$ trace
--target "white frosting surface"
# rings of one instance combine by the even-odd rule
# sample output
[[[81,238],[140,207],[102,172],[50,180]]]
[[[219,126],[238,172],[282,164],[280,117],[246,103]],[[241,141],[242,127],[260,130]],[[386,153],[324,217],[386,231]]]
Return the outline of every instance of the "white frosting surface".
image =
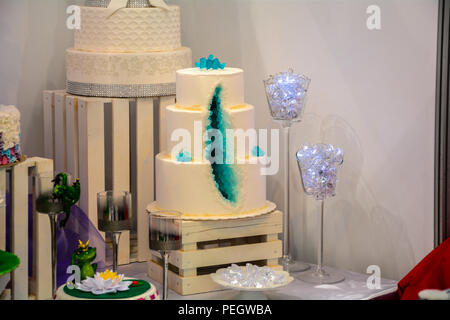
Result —
[[[244,104],[244,73],[242,69],[234,68],[226,68],[222,70],[202,70],[198,68],[191,68],[177,71],[176,79],[177,85],[177,103],[182,106],[194,106],[192,105],[208,106],[214,93],[215,88],[220,84],[222,87],[222,107],[227,107]]]
[[[180,8],[177,6],[170,6],[170,10],[166,10],[159,8],[122,8],[109,18],[107,8],[91,7],[81,7],[81,24],[80,29],[75,31],[75,48],[80,50],[102,52],[138,52],[161,51],[169,51],[181,47],[180,14]]]
[[[14,106],[10,106],[0,105],[0,132],[2,133],[3,149],[8,149],[13,147],[17,144],[20,144],[20,118],[21,116],[19,110]]]
[[[191,49],[182,46],[180,49],[164,52],[138,53],[105,53],[89,52],[72,49],[66,50],[66,58],[67,80],[76,82],[100,84],[147,84],[170,83],[175,82],[175,76],[178,69],[189,67],[192,65],[192,54]]]

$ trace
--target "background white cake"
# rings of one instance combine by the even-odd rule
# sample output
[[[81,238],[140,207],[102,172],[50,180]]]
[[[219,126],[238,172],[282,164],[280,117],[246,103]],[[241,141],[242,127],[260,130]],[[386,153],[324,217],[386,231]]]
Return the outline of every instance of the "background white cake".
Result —
[[[204,132],[211,122],[211,104],[217,87],[221,87],[220,106],[228,128],[245,130],[254,129],[255,107],[244,103],[244,75],[242,69],[226,68],[222,70],[202,70],[198,68],[192,68],[177,71],[177,105],[169,106],[166,111],[166,143],[167,149],[156,157],[156,202],[152,205],[152,210],[176,210],[188,216],[225,216],[249,214],[264,211],[268,205],[266,201],[266,177],[261,174],[258,159],[251,154],[251,149],[247,139],[245,150],[234,153],[234,164],[229,165],[236,178],[232,187],[237,196],[232,199],[222,192],[219,186],[222,182],[213,173],[212,166],[205,151],[207,147],[203,138]],[[180,141],[172,141],[172,134],[178,129],[186,129],[191,138],[189,150],[181,150]],[[200,141],[202,154],[196,154],[194,150],[195,140]],[[187,151],[191,158],[183,159],[177,159],[177,153]],[[195,129],[195,121],[200,125]]]
[[[190,67],[192,63],[192,53],[190,49],[181,46],[180,7],[171,5],[168,9],[152,7],[144,0],[129,0],[128,7],[119,9],[111,15],[111,11],[107,7],[110,1],[96,0],[88,0],[85,6],[81,7],[81,24],[80,29],[76,30],[74,47],[66,50],[67,92],[78,95],[110,97],[141,97],[175,95],[175,72],[179,69]]]
[[[0,165],[8,165],[20,161],[22,157],[22,153],[20,143],[20,118],[21,116],[19,110],[14,106],[10,106],[0,105]]]

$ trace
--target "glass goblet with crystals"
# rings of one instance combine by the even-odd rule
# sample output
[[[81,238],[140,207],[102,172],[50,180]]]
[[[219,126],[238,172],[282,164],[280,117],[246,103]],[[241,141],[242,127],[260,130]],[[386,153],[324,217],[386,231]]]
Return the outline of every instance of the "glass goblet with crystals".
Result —
[[[342,275],[327,270],[323,265],[323,229],[324,207],[325,199],[336,196],[337,174],[337,167],[342,165],[344,160],[344,153],[342,149],[334,147],[328,144],[317,144],[313,145],[304,145],[297,153],[297,159],[302,178],[302,184],[306,194],[312,196],[317,200],[321,201],[321,212],[319,222],[320,229],[319,234],[318,257],[317,267],[313,270],[303,273],[298,276],[299,279],[309,283],[320,284],[329,284],[341,282],[345,279]]]
[[[284,167],[284,198],[283,235],[283,256],[281,262],[285,271],[293,272],[306,270],[310,268],[308,264],[293,261],[290,250],[289,221],[290,212],[289,203],[289,161],[290,153],[289,142],[290,128],[293,123],[301,121],[305,109],[307,94],[310,82],[309,78],[303,75],[295,74],[291,68],[287,72],[279,73],[270,77],[264,81],[265,89],[271,115],[276,122],[280,122],[283,129],[283,139],[286,152],[283,163]]]

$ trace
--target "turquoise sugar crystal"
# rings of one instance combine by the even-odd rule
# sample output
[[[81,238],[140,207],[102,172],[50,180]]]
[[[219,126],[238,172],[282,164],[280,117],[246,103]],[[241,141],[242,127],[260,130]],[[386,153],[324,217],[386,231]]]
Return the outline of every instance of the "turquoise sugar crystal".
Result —
[[[252,150],[252,155],[255,157],[264,157],[265,155],[264,149],[263,151],[259,146],[255,146]]]
[[[234,168],[230,165],[226,163],[227,156],[226,155],[226,134],[227,124],[225,120],[225,115],[222,110],[221,105],[221,101],[222,87],[219,85],[215,90],[209,108],[209,112],[210,112],[208,120],[209,123],[206,128],[208,130],[217,130],[222,134],[223,140],[221,145],[214,144],[216,138],[213,136],[206,141],[206,150],[207,160],[210,161],[212,174],[216,186],[223,198],[232,203],[236,203],[238,198],[238,193],[237,188],[238,182],[237,175]],[[217,163],[215,156],[218,152],[222,153],[223,158],[221,162]]]
[[[200,61],[195,63],[196,67],[200,68],[201,69],[212,70],[216,70],[223,69],[226,67],[226,63],[221,63],[219,59],[214,57],[211,53],[206,60],[206,58],[201,58]]]
[[[185,151],[182,151],[177,155],[176,160],[179,162],[190,162],[192,161],[192,157],[190,153]]]

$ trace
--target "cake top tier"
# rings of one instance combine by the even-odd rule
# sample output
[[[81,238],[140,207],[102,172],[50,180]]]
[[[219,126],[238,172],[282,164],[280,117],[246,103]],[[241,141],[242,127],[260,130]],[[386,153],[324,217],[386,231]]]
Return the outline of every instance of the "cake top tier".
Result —
[[[167,51],[175,50],[181,47],[181,36],[180,9],[178,6],[170,5],[168,10],[154,7],[148,8],[125,8],[118,10],[112,15],[108,8],[81,6],[81,24],[80,29],[75,30],[74,39],[74,46],[76,50],[110,53],[116,53],[118,52],[125,53]]]
[[[237,68],[211,69],[190,68],[177,71],[177,101],[180,106],[191,106],[198,105],[204,107],[208,106],[210,102],[215,90],[218,86],[222,86],[222,103],[224,107],[229,107],[244,104],[244,73],[242,69]]]

